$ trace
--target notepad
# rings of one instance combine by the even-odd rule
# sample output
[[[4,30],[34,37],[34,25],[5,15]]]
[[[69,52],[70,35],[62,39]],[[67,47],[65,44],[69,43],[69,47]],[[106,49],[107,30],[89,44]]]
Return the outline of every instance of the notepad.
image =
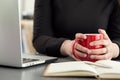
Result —
[[[62,76],[60,77],[65,76],[72,76],[76,77],[74,76],[78,77],[76,76],[83,77],[94,77],[100,79],[120,79],[120,62],[111,60],[98,60],[100,61],[96,61],[94,64],[94,62],[80,61],[71,61],[67,62],[55,63],[49,64],[46,68],[46,69],[43,74],[43,76]]]

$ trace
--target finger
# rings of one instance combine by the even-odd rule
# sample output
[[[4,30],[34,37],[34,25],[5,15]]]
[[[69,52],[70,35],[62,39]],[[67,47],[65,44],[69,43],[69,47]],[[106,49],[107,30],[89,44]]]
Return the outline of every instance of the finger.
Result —
[[[81,57],[86,57],[87,56],[84,52],[83,54],[76,50],[75,52],[77,56],[78,55]],[[72,58],[78,61],[80,61],[80,59],[75,57],[73,54],[69,56],[73,57]]]
[[[87,38],[84,34],[80,33],[76,33],[75,37],[77,38],[81,38],[86,39]]]
[[[109,39],[109,37],[106,32],[106,31],[102,29],[98,29],[98,32],[101,34],[103,34],[103,38],[105,39]]]
[[[77,58],[73,55],[70,56],[77,61],[79,61],[81,60]]]
[[[87,56],[86,53],[85,53],[75,50],[76,55],[77,55],[84,58]]]
[[[86,53],[90,53],[90,50],[88,48],[84,47],[77,43],[76,46],[76,50]]]
[[[98,55],[105,54],[107,50],[105,49],[107,48],[102,48],[98,49],[92,49],[90,53],[88,54],[94,54]]]
[[[90,57],[91,59],[104,60],[112,59],[111,55],[108,53],[104,55],[91,55]]]
[[[94,41],[90,43],[90,46],[97,46],[102,45],[106,46],[110,44],[108,40],[97,40],[99,41]]]

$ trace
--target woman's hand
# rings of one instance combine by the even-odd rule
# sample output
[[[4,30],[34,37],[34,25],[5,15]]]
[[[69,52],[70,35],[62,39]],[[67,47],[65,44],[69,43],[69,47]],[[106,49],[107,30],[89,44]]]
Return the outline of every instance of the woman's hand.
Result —
[[[91,59],[103,60],[110,59],[118,57],[119,53],[119,49],[118,45],[112,42],[105,31],[105,30],[100,29],[97,31],[101,34],[103,34],[103,40],[95,41],[90,43],[91,46],[100,45],[104,45],[104,47],[100,49],[95,49],[91,50],[89,54],[94,54],[96,55],[91,55]]]
[[[75,40],[67,40],[65,41],[64,41],[62,45],[60,50],[62,54],[63,55],[67,55],[75,59],[76,60],[80,60],[75,57],[74,56],[72,52],[72,48],[74,41]],[[80,56],[83,57],[84,57],[88,56],[84,53],[89,53],[90,50],[82,46],[78,43],[76,43],[75,47],[76,45],[75,49],[75,53]],[[86,36],[84,34],[78,33],[76,34],[76,38],[81,38],[86,39]]]
[[[98,49],[94,49],[90,50],[90,49],[84,47],[78,43],[76,43],[75,51],[76,55],[80,55],[79,56],[84,58],[85,57],[87,56],[85,53],[91,54],[90,58],[93,59],[101,60],[110,59],[118,57],[119,53],[119,48],[117,44],[112,42],[105,31],[101,29],[100,29],[97,31],[101,34],[103,34],[103,40],[95,41],[90,43],[91,46],[102,45],[105,47]],[[60,50],[63,55],[65,55],[70,56],[76,60],[80,60],[76,58],[75,58],[72,52],[72,48],[74,41],[75,40],[67,40],[65,41],[64,41],[62,45]],[[86,36],[84,34],[78,33],[76,34],[76,38],[81,38],[86,39]]]

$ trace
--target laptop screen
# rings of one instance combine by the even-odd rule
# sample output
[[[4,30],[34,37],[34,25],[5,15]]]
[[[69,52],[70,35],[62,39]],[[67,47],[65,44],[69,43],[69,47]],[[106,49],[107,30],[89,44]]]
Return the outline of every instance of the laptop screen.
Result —
[[[21,30],[20,23],[20,16],[19,11],[20,13],[19,9],[20,11],[19,6],[19,0],[0,0],[0,64],[7,65],[5,64],[10,65],[15,65],[19,66],[21,62],[21,44],[20,40],[21,42],[20,34]]]

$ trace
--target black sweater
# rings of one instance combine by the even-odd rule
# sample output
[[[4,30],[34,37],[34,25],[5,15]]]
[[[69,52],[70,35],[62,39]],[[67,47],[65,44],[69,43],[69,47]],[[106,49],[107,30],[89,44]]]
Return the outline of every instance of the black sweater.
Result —
[[[60,52],[60,48],[64,40],[69,39],[74,39],[76,33],[97,33],[99,28],[105,29],[111,40],[116,43],[120,46],[120,8],[117,2],[117,0],[35,0],[35,4],[34,23],[34,31],[33,44],[36,50],[41,53],[46,54],[50,56],[58,56],[58,57],[62,56]]]

